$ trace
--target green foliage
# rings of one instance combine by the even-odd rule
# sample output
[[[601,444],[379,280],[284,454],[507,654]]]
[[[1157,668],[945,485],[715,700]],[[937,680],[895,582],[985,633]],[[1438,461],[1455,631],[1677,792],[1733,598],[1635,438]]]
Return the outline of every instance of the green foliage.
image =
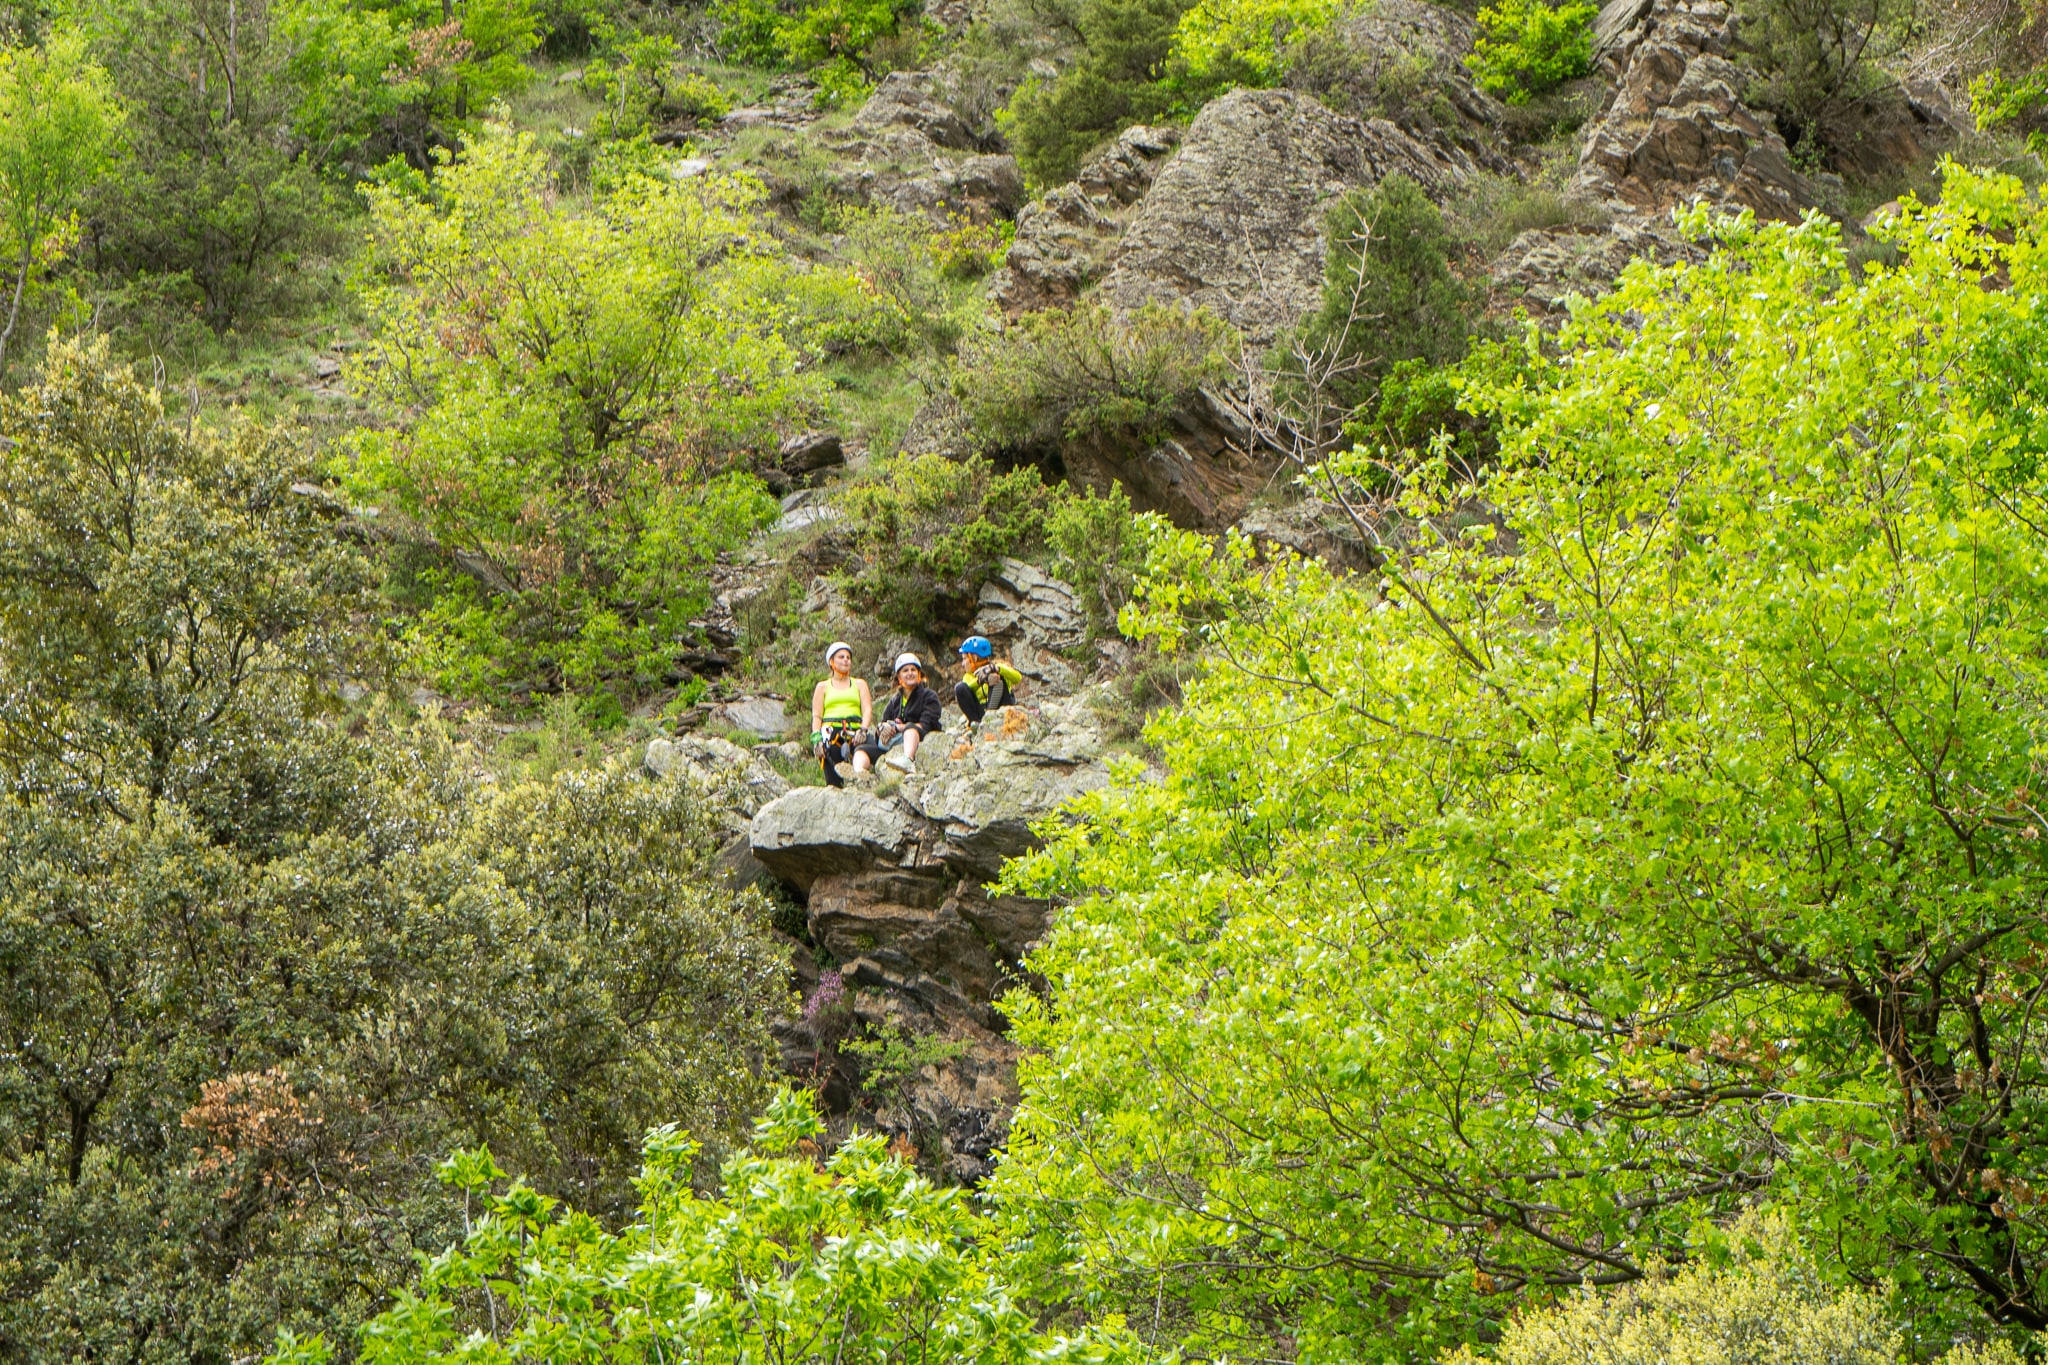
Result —
[[[1045,510],[1051,498],[1036,469],[1028,466],[1001,473],[978,455],[958,461],[936,454],[896,458],[871,478],[848,485],[839,497],[865,564],[849,584],[856,599],[888,625],[907,632],[926,633],[938,622],[952,622],[971,614],[974,595],[1001,558],[1027,550],[1043,539]]]
[[[0,502],[9,514],[0,527],[0,678],[0,753],[20,791],[135,819],[165,797],[216,809],[223,828],[259,838],[260,824],[233,811],[242,783],[263,785],[279,779],[262,768],[264,744],[288,734],[298,709],[294,673],[327,673],[345,662],[343,616],[363,606],[364,565],[330,530],[322,499],[292,491],[306,476],[303,455],[277,433],[244,425],[225,436],[186,432],[168,418],[160,395],[109,363],[103,341],[90,349],[64,342],[52,349],[37,380],[0,405]]]
[[[1696,1224],[1772,1198],[1846,1276],[1894,1295],[1923,1338],[2048,1321],[2038,1137],[2048,1043],[2026,1001],[2041,988],[2048,872],[2036,793],[2044,738],[2042,450],[2048,447],[2048,213],[2018,185],[1948,167],[1940,205],[1909,208],[1891,231],[1901,264],[1850,277],[1834,224],[1713,223],[1719,249],[1701,266],[1630,266],[1615,292],[1566,324],[1562,352],[1466,396],[1503,425],[1500,462],[1478,487],[1490,518],[1462,516],[1464,490],[1417,479],[1404,496],[1409,535],[1370,582],[1188,534],[1161,541],[1124,626],[1170,646],[1209,645],[1207,671],[1148,726],[1168,772],[1093,795],[1005,885],[1069,901],[1031,966],[1051,990],[1011,997],[1026,1096],[994,1186],[1030,1290],[1082,1304],[1144,1303],[1189,1352],[1255,1354],[1279,1334],[1302,1361],[1408,1357],[1471,1336],[1526,1294],[1674,1260]]]
[[[419,576],[428,601],[415,633],[434,672],[465,693],[500,696],[515,683],[589,685],[667,668],[665,656],[703,602],[705,565],[773,516],[777,504],[738,463],[811,399],[813,384],[798,374],[799,353],[784,337],[783,275],[754,224],[759,188],[741,179],[631,176],[585,211],[555,201],[544,159],[527,136],[491,130],[437,177],[430,202],[381,187],[370,192],[377,256],[360,289],[377,328],[382,364],[364,377],[405,427],[362,435],[351,478],[364,497],[383,500],[420,526],[441,558]]]
[[[1287,73],[1297,45],[1328,25],[1340,8],[1339,0],[1234,0],[1227,4],[1197,4],[1182,15],[1174,31],[1169,62],[1169,82],[1192,108],[1234,86],[1266,87],[1279,84]]]
[[[1156,518],[1137,516],[1122,485],[1112,485],[1105,493],[1067,491],[1052,502],[1045,519],[1045,539],[1053,555],[1053,571],[1076,590],[1087,616],[1091,637],[1113,630],[1123,606],[1129,601],[1158,530]]]
[[[214,331],[223,331],[292,294],[296,257],[330,243],[342,206],[319,175],[318,156],[292,130],[304,97],[284,17],[269,6],[232,0],[109,0],[66,7],[128,109],[129,154],[91,196],[90,211],[103,228],[95,249],[100,262],[118,274],[149,276],[178,303],[188,303]]]
[[[714,0],[710,13],[721,25],[721,45],[729,58],[775,69],[809,71],[818,85],[818,102],[825,107],[837,107],[863,98],[875,74],[870,54],[887,39],[898,37],[905,19],[917,13],[917,0]]]
[[[957,286],[962,274],[971,278],[978,258],[984,262],[1003,234],[957,221],[951,231],[936,231],[927,219],[880,206],[845,210],[835,217],[855,277],[872,300],[860,311],[868,326],[863,341],[895,356],[950,354],[984,311],[979,298]]]
[[[0,259],[13,273],[4,327],[0,327],[0,375],[33,266],[52,264],[74,244],[77,233],[75,210],[83,193],[107,169],[122,117],[106,73],[88,60],[79,35],[59,29],[38,48],[0,48],[0,231]]]
[[[60,344],[36,381],[0,409],[0,775],[12,795],[0,808],[0,1028],[13,1042],[0,1058],[0,1342],[20,1361],[246,1359],[285,1326],[345,1333],[455,1230],[428,1173],[428,1154],[487,1139],[548,1186],[604,1212],[622,1209],[639,1131],[658,1114],[729,1133],[759,1099],[748,1059],[761,1054],[786,970],[757,897],[727,895],[709,869],[722,832],[696,789],[623,770],[518,784],[481,783],[439,730],[395,728],[381,713],[338,727],[331,688],[356,665],[343,629],[365,609],[366,566],[289,442],[247,426],[221,436],[168,419],[160,397],[93,351]]]
[[[1889,79],[1882,62],[1911,34],[1919,21],[1916,7],[1901,0],[1745,0],[1739,5],[1746,62],[1756,74],[1748,96],[1773,112],[1797,160],[1816,163],[1825,149],[1855,131],[1845,122],[1854,102],[1883,88]]]
[[[846,1039],[837,1045],[840,1052],[860,1059],[862,1092],[870,1106],[876,1109],[907,1105],[910,1086],[924,1069],[954,1060],[966,1051],[966,1044],[937,1034],[913,1031],[886,1021],[866,1037]]]
[[[1801,1245],[1783,1212],[1746,1215],[1725,1233],[1714,1232],[1699,1257],[1672,1271],[1606,1290],[1584,1289],[1557,1307],[1517,1316],[1508,1323],[1496,1356],[1501,1365],[1896,1365],[1907,1358],[1903,1333],[1876,1292],[1831,1283],[1823,1267]],[[1946,1365],[2018,1365],[2022,1357],[2003,1340],[1987,1347],[1962,1346],[1941,1358]],[[1445,1365],[1475,1365],[1479,1358],[1467,1346],[1446,1360]]]
[[[1081,0],[1073,20],[1081,51],[1072,64],[1055,79],[1031,77],[1018,88],[1002,119],[1011,144],[1028,179],[1035,185],[1055,185],[1071,178],[1088,153],[1132,124],[1158,119],[1175,108],[1180,98],[1162,82],[1177,27],[1193,0]]]
[[[975,336],[963,345],[952,388],[978,434],[997,449],[1024,454],[1052,451],[1066,443],[1119,452],[1154,443],[1174,413],[1192,400],[1198,389],[1221,378],[1228,369],[1234,335],[1224,321],[1205,309],[1191,310],[1149,303],[1121,320],[1104,304],[1026,314],[1003,331]]]
[[[823,1127],[806,1097],[782,1092],[756,1127],[755,1148],[723,1163],[716,1199],[696,1195],[690,1177],[698,1146],[671,1125],[647,1133],[640,1216],[619,1234],[516,1181],[499,1192],[502,1175],[488,1151],[458,1153],[442,1170],[478,1208],[462,1242],[427,1264],[416,1294],[409,1293],[364,1330],[366,1353],[383,1365],[486,1358],[509,1361],[680,1359],[732,1365],[767,1358],[803,1365],[840,1361],[928,1365],[967,1360],[1013,1365],[1035,1360],[1114,1365],[1139,1358],[1130,1337],[1113,1324],[1064,1337],[1042,1334],[979,1247],[982,1221],[959,1191],[935,1189],[890,1154],[879,1135],[854,1136],[822,1163],[809,1155]],[[326,1342],[282,1338],[270,1365],[325,1360]]]
[[[1599,6],[1580,0],[1554,7],[1546,0],[1500,0],[1479,10],[1479,27],[1473,50],[1465,59],[1481,88],[1517,106],[1591,70],[1592,22]]]
[[[1980,131],[2016,126],[2026,128],[2028,148],[2038,156],[2048,149],[2048,136],[2039,125],[2048,110],[2048,67],[2017,77],[1994,71],[1982,73],[1973,80],[1969,88],[1971,110]]]
[[[1372,187],[1351,191],[1330,210],[1327,232],[1331,243],[1321,306],[1302,328],[1302,345],[1334,360],[1328,380],[1346,407],[1369,401],[1388,372],[1404,361],[1443,365],[1456,361],[1467,347],[1479,301],[1476,292],[1452,274],[1448,262],[1457,245],[1440,213],[1411,178],[1396,173]]]

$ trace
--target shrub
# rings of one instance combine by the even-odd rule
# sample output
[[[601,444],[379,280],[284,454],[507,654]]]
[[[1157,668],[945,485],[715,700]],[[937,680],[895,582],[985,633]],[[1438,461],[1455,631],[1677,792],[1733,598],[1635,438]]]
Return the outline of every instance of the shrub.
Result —
[[[902,21],[916,10],[916,0],[794,0],[784,5],[772,0],[715,0],[710,13],[721,25],[721,44],[728,57],[773,69],[810,71],[818,86],[818,103],[832,108],[855,100],[866,92],[872,75],[869,52],[885,41],[900,36]]]
[[[1902,1331],[1876,1292],[1832,1283],[1798,1241],[1786,1216],[1750,1213],[1725,1234],[1711,1235],[1699,1258],[1666,1275],[1658,1274],[1610,1289],[1581,1291],[1558,1305],[1510,1319],[1495,1359],[1502,1365],[1894,1365],[1907,1358]],[[1961,1346],[1943,1358],[1944,1365],[2020,1365],[2021,1356],[2000,1341],[1987,1347]],[[1444,1365],[1478,1365],[1480,1358],[1467,1346],[1446,1357]]]
[[[1394,174],[1374,187],[1351,191],[1330,210],[1328,229],[1329,251],[1322,303],[1317,313],[1303,325],[1302,340],[1309,349],[1327,349],[1348,362],[1333,381],[1340,400],[1350,407],[1369,400],[1393,365],[1412,360],[1442,366],[1461,356],[1474,326],[1477,294],[1452,274],[1448,261],[1457,244],[1436,208],[1409,177]]]
[[[1180,97],[1161,83],[1177,26],[1193,0],[1082,0],[1074,19],[1082,47],[1073,65],[1055,79],[1031,78],[1022,84],[1001,117],[1022,169],[1034,184],[1051,186],[1071,178],[1087,154],[1129,125],[1159,118],[1175,108]]]
[[[1881,90],[1892,80],[1881,60],[1898,52],[1912,39],[1920,12],[1909,0],[1743,0],[1738,7],[1742,19],[1743,59],[1756,75],[1747,97],[1773,112],[1797,162],[1812,167],[1830,146],[1854,140],[1860,132],[1855,102]]]
[[[1121,485],[1113,485],[1104,493],[1067,493],[1053,500],[1046,517],[1046,541],[1054,556],[1053,571],[1074,588],[1087,615],[1091,639],[1113,629],[1122,608],[1129,601],[1148,554],[1151,537],[1134,513],[1129,497]]]
[[[1501,0],[1479,11],[1479,28],[1472,51],[1465,59],[1483,89],[1515,105],[1589,72],[1592,54],[1591,22],[1599,7],[1584,0],[1573,0],[1554,8],[1544,0]]]
[[[1192,107],[1233,86],[1275,86],[1285,76],[1297,46],[1305,38],[1324,28],[1339,10],[1338,0],[1236,0],[1228,4],[1199,4],[1185,12],[1174,29],[1168,81]]]
[[[1002,1271],[1006,1260],[973,1203],[956,1190],[935,1188],[897,1158],[879,1133],[854,1136],[827,1159],[816,1155],[824,1127],[808,1097],[783,1091],[756,1125],[752,1150],[735,1153],[719,1167],[715,1199],[695,1193],[699,1145],[669,1124],[646,1133],[640,1214],[615,1235],[586,1213],[562,1208],[518,1179],[508,1183],[487,1149],[457,1152],[439,1171],[477,1213],[462,1243],[424,1265],[417,1294],[405,1294],[365,1332],[382,1365],[423,1365],[460,1356],[495,1360],[684,1361],[731,1365],[768,1359],[808,1362],[1066,1361],[1134,1365],[1144,1356],[1119,1322],[1066,1337],[1042,1333]],[[326,1365],[333,1353],[324,1339],[281,1334],[268,1365]]]
[[[980,309],[977,300],[964,296],[948,273],[948,261],[972,249],[973,229],[957,226],[951,234],[935,231],[927,220],[883,206],[844,210],[836,217],[857,276],[878,302],[869,338],[880,348],[899,355],[914,351],[950,354]]]
[[[381,187],[370,192],[376,251],[359,284],[388,364],[370,374],[372,394],[405,423],[362,435],[349,474],[361,496],[390,505],[421,530],[442,558],[419,577],[431,603],[414,627],[429,664],[449,685],[471,695],[505,696],[519,684],[586,686],[668,671],[667,657],[703,600],[705,565],[773,516],[777,505],[740,465],[816,393],[783,331],[787,282],[756,236],[757,187],[711,175],[682,182],[631,173],[586,212],[556,203],[545,159],[527,136],[491,131],[439,174],[433,204]]]
[[[1052,496],[1034,467],[1001,472],[979,455],[958,461],[933,453],[890,461],[875,478],[849,485],[840,496],[865,564],[848,586],[859,603],[895,629],[923,634],[937,622],[961,625],[971,612],[974,595],[1000,559],[1026,550],[1043,540],[1045,510]]]
[[[979,437],[996,448],[1016,453],[1046,452],[1068,442],[1108,450],[1125,450],[1154,443],[1175,411],[1227,372],[1233,333],[1216,314],[1153,303],[1122,320],[1100,303],[1025,315],[1003,333],[973,338],[962,347],[962,362],[954,381],[954,390]]]
[[[2012,77],[2000,72],[1983,73],[1974,79],[1969,87],[1971,109],[1980,131],[2013,126],[2026,131],[2028,149],[2038,156],[2048,152],[2048,135],[2041,126],[2048,111],[2048,67],[2020,77]]]

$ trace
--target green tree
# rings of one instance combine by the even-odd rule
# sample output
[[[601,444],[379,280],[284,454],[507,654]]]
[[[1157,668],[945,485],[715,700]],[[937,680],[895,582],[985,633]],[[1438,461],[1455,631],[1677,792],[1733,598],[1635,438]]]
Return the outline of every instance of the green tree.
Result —
[[[888,1152],[877,1134],[856,1135],[822,1162],[812,1154],[823,1129],[807,1097],[781,1092],[756,1126],[753,1148],[724,1162],[715,1199],[695,1193],[690,1174],[698,1146],[671,1125],[647,1133],[639,1217],[617,1235],[516,1180],[507,1185],[489,1150],[460,1151],[441,1168],[476,1210],[462,1243],[429,1262],[418,1287],[364,1329],[365,1347],[384,1365],[491,1357],[508,1361],[683,1359],[717,1364],[772,1359],[796,1365],[853,1362],[929,1365],[970,1360],[1005,1365],[1048,1360],[1110,1365],[1140,1359],[1129,1336],[1113,1324],[1066,1335],[1043,1334],[979,1245],[983,1221],[959,1190],[936,1189]],[[269,1365],[323,1365],[332,1355],[326,1339],[287,1335]]]
[[[154,277],[157,292],[195,305],[202,320],[222,332],[291,288],[289,265],[298,253],[326,242],[341,208],[318,174],[319,153],[294,134],[293,118],[302,101],[280,15],[268,0],[111,0],[65,7],[130,110],[128,157],[92,196],[96,263],[120,275]]]
[[[345,1334],[455,1230],[455,1210],[431,1181],[431,1156],[455,1145],[489,1140],[548,1187],[604,1214],[628,1208],[638,1134],[655,1115],[682,1118],[708,1137],[734,1133],[758,1102],[768,1014],[782,1006],[787,962],[769,935],[763,900],[726,892],[710,870],[724,832],[697,788],[615,770],[505,786],[487,782],[442,732],[369,715],[342,726],[332,688],[355,664],[345,627],[366,610],[367,564],[289,443],[249,427],[223,436],[167,420],[160,396],[92,351],[60,344],[37,381],[0,405],[0,779],[0,1136],[0,1355],[23,1361],[234,1359],[259,1351],[277,1325]]]
[[[304,679],[346,666],[345,616],[363,605],[364,563],[331,527],[330,505],[307,486],[304,454],[280,434],[244,424],[224,436],[194,433],[165,413],[162,397],[110,363],[104,341],[92,349],[66,343],[53,350],[38,381],[0,405],[0,503],[9,511],[0,536],[0,752],[19,790],[143,819],[161,799],[232,805],[233,775],[297,725]],[[224,829],[254,828],[223,808]]]
[[[1476,489],[1493,516],[1473,518],[1466,486],[1410,487],[1402,537],[1373,581],[1190,536],[1162,544],[1125,628],[1209,651],[1209,673],[1149,729],[1171,776],[1091,796],[1007,888],[1070,900],[1032,966],[1049,994],[1013,998],[1025,1096],[995,1189],[1044,1293],[1161,1306],[1161,1328],[1207,1353],[1281,1332],[1302,1359],[1355,1358],[1439,1344],[1546,1286],[1628,1281],[1683,1252],[1687,1228],[1769,1195],[1825,1245],[1837,1272],[1896,1292],[1930,1340],[1952,1325],[2048,1325],[2048,1230],[2040,1202],[2048,1052],[2039,1017],[2048,875],[2039,798],[2047,608],[2041,451],[2048,448],[2048,214],[2014,182],[1949,168],[1940,205],[1908,208],[1894,237],[1902,264],[1851,276],[1834,225],[1723,221],[1709,262],[1656,270],[1640,262],[1559,337],[1564,354],[1468,396],[1503,422],[1500,464]]]
[[[376,362],[359,373],[401,427],[363,435],[351,476],[361,493],[401,513],[425,532],[435,557],[420,575],[428,596],[418,632],[433,669],[463,691],[502,695],[509,686],[583,685],[668,669],[667,656],[704,599],[707,563],[774,515],[775,503],[744,466],[818,391],[784,332],[797,315],[786,276],[754,218],[760,187],[739,179],[631,174],[586,210],[557,202],[544,156],[527,135],[489,130],[437,176],[430,200],[389,188],[370,192],[376,252],[359,285],[378,332]]]
[[[20,316],[24,293],[34,264],[70,246],[77,230],[74,211],[84,192],[107,168],[122,116],[105,72],[86,59],[83,42],[74,32],[52,33],[39,48],[0,48],[0,223],[4,223],[6,257],[15,270],[4,326],[0,326],[0,373],[4,373],[6,352]]]
[[[1177,27],[1193,0],[1082,0],[1074,19],[1081,46],[1072,64],[1055,79],[1032,77],[1020,86],[1002,118],[1021,166],[1034,185],[1055,185],[1071,178],[1087,154],[1130,125],[1160,118],[1174,109],[1179,97],[1162,82]]]
[[[1436,207],[1409,176],[1394,173],[1375,186],[1349,192],[1329,211],[1327,233],[1330,244],[1320,309],[1303,324],[1299,345],[1320,360],[1290,367],[1316,371],[1346,409],[1369,401],[1394,367],[1411,361],[1439,367],[1457,361],[1464,353],[1473,329],[1478,300],[1475,291],[1452,272],[1449,263],[1458,246]]]
[[[1593,46],[1592,22],[1599,8],[1582,0],[1553,7],[1547,0],[1504,0],[1480,10],[1473,51],[1464,59],[1482,88],[1512,104],[1521,104],[1591,70]]]

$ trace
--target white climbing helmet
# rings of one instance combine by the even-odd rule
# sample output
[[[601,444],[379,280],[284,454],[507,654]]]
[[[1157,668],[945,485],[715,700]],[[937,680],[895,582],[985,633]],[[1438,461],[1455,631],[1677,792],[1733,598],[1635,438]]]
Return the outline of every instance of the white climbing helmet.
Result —
[[[915,653],[907,652],[898,655],[891,670],[892,675],[899,674],[906,666],[918,668],[921,673],[923,671],[921,661]]]
[[[832,659],[837,653],[844,651],[851,655],[853,651],[849,643],[842,641],[835,641],[826,649],[824,657],[827,667],[830,667]]]

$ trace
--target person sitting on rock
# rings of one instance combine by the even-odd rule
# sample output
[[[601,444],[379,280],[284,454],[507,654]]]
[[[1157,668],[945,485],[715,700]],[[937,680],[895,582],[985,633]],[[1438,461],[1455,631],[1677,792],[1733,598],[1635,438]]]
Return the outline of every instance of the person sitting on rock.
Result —
[[[987,638],[978,635],[967,638],[959,648],[964,677],[954,688],[955,700],[971,725],[980,722],[989,711],[999,709],[1011,703],[1023,676],[1014,668],[993,658],[993,646]]]
[[[844,786],[844,775],[839,771],[841,764],[850,764],[855,777],[867,773],[871,759],[861,743],[873,721],[872,695],[866,679],[852,677],[852,646],[842,641],[831,644],[825,653],[830,675],[815,686],[812,701],[812,745],[822,764],[826,784],[835,787]]]
[[[896,690],[884,708],[876,741],[865,750],[871,762],[882,763],[884,750],[896,749],[885,761],[902,772],[911,771],[920,742],[925,737],[942,726],[941,699],[925,682],[920,660],[915,654],[906,652],[895,659]]]

